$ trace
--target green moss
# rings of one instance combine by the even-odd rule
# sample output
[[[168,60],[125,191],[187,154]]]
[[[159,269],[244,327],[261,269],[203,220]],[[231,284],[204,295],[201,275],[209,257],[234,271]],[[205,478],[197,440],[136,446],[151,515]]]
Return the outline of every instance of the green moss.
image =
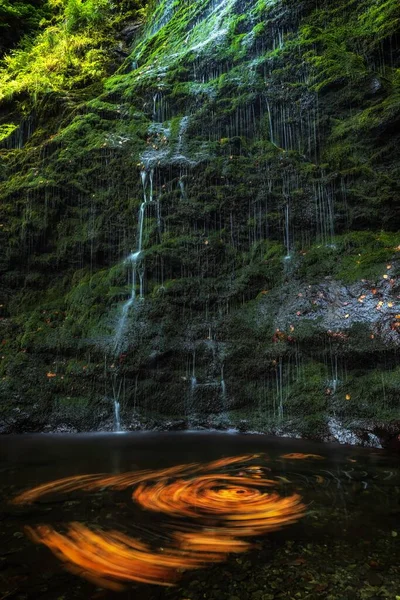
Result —
[[[9,123],[0,125],[0,142],[1,142],[9,137],[18,127],[16,124],[12,124]]]
[[[311,282],[317,282],[327,276],[339,279],[345,283],[352,283],[358,280],[365,279],[375,282],[382,279],[383,275],[387,276],[386,264],[396,257],[398,236],[396,232],[392,234],[387,232],[374,233],[369,231],[351,232],[334,238],[331,244],[325,246],[318,244],[314,245],[305,252],[299,263],[298,272],[300,276]]]

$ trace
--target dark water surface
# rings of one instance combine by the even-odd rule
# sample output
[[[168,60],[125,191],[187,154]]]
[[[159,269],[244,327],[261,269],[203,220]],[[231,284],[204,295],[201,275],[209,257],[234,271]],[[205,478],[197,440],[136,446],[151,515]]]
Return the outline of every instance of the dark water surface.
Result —
[[[41,435],[3,436],[0,442],[0,598],[61,600],[78,599],[200,600],[205,599],[251,600],[300,599],[371,599],[400,597],[400,472],[399,457],[381,451],[251,435],[234,435],[213,433]],[[199,570],[180,570],[177,586],[169,587],[131,582],[120,592],[106,589],[66,570],[64,564],[44,544],[35,544],[26,533],[26,526],[33,528],[43,523],[62,533],[67,523],[74,522],[107,531],[119,531],[136,537],[159,551],[175,523],[162,514],[143,510],[132,502],[133,487],[123,489],[97,488],[95,492],[79,489],[64,494],[50,493],[27,505],[12,505],[11,500],[25,490],[55,480],[76,475],[104,473],[116,475],[145,469],[158,470],[188,463],[202,463],[261,452],[260,457],[217,470],[219,474],[241,476],[246,468],[259,468],[276,482],[276,491],[283,497],[299,494],[306,508],[305,514],[276,531],[246,539],[254,545],[246,552],[228,555],[222,562],[210,561]],[[324,458],[281,458],[292,453],[319,455]],[[184,518],[179,527],[187,527]]]

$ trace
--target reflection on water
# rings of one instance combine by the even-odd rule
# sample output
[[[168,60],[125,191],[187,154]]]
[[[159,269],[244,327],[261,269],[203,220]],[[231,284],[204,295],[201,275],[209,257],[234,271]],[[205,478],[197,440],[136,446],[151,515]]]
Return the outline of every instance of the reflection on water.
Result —
[[[341,600],[395,599],[400,590],[400,475],[398,459],[381,451],[313,444],[298,440],[276,440],[257,435],[178,434],[0,437],[0,598],[20,600],[81,600],[85,599],[196,600],[277,600],[281,598]]]
[[[115,530],[107,531],[76,523],[68,523],[64,534],[48,525],[26,528],[33,541],[46,545],[59,558],[65,562],[68,569],[102,586],[117,590],[122,587],[119,582],[134,581],[169,586],[178,579],[178,570],[199,568],[211,563],[224,560],[229,553],[244,552],[250,548],[250,543],[241,539],[265,534],[297,521],[306,511],[299,494],[283,495],[272,489],[280,486],[280,481],[265,477],[263,466],[267,458],[257,454],[221,459],[205,464],[180,465],[161,470],[132,472],[111,476],[77,476],[54,481],[26,491],[15,498],[13,504],[27,504],[51,493],[66,493],[79,490],[90,491],[102,489],[122,490],[133,487],[132,499],[143,509],[165,514],[168,518],[162,525],[170,530],[164,547],[155,549],[137,537]],[[235,471],[226,472],[234,466]]]

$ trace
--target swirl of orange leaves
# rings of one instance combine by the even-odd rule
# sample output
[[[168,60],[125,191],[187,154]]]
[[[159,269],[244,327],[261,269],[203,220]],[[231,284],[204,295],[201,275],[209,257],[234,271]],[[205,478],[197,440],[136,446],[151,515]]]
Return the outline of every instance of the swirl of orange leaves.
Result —
[[[152,485],[140,484],[133,494],[134,499],[144,508],[153,511],[166,513],[172,516],[179,517],[184,516],[208,523],[211,517],[217,520],[223,526],[220,530],[221,535],[252,536],[264,534],[298,518],[298,508],[301,504],[300,496],[296,494],[289,497],[282,497],[275,493],[268,493],[260,490],[259,487],[270,487],[276,485],[275,481],[268,479],[253,479],[249,477],[239,477],[223,475],[203,475],[191,480],[178,480],[166,485],[161,481]]]
[[[134,581],[168,586],[174,584],[183,570],[201,568],[208,564],[225,560],[229,553],[247,551],[251,542],[241,539],[264,534],[295,522],[305,514],[305,507],[299,495],[281,496],[272,489],[280,483],[264,476],[264,468],[250,464],[237,474],[222,473],[217,471],[235,466],[261,457],[257,454],[215,460],[210,463],[181,465],[155,471],[140,471],[114,475],[86,475],[67,478],[48,483],[22,493],[13,500],[17,504],[31,503],[47,494],[66,493],[77,490],[90,491],[106,488],[117,490],[133,487],[132,499],[143,509],[165,514],[174,529],[165,548],[154,548],[141,540],[118,531],[105,531],[74,522],[67,525],[64,534],[47,525],[26,528],[32,540],[45,545],[65,564],[66,568],[104,587],[117,590],[127,583]]]

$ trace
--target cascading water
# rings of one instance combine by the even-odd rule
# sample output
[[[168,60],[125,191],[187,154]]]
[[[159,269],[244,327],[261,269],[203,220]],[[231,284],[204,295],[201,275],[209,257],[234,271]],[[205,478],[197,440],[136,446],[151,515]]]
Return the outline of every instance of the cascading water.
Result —
[[[139,299],[144,300],[144,267],[142,259],[143,235],[146,208],[147,204],[153,202],[153,178],[154,172],[152,168],[149,172],[142,170],[141,177],[143,188],[143,201],[140,206],[138,216],[138,223],[137,246],[136,250],[125,259],[124,264],[131,264],[132,269],[131,284],[131,291],[130,296],[123,306],[121,315],[119,319],[114,338],[114,350],[118,351],[121,341],[122,336],[124,332],[129,311],[136,299],[136,275],[139,274]],[[149,198],[147,198],[147,194],[148,180],[149,182]]]

